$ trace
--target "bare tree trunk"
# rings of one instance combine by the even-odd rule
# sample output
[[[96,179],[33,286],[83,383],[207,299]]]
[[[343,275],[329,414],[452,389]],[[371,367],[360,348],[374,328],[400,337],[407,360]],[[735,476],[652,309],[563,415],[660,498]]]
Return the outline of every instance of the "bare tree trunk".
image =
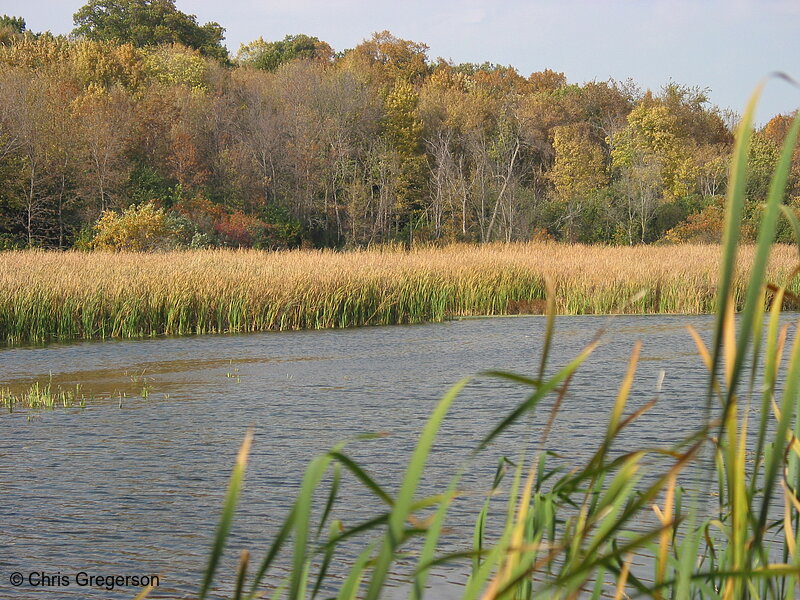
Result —
[[[63,168],[61,175],[61,182],[58,199],[58,245],[59,249],[63,249],[64,245],[64,233],[63,210],[63,203],[66,185],[66,173],[68,164],[68,160],[65,156]]]
[[[28,196],[27,194],[26,219],[27,247],[32,247],[32,229],[35,193],[35,175],[36,171],[35,160],[31,160],[29,185]]]
[[[490,220],[487,232],[487,237],[491,239],[491,234],[501,202],[508,186],[513,170],[520,146],[519,138],[516,138],[515,145],[509,164],[506,175],[502,178],[503,182],[501,189],[496,200],[492,216]]]

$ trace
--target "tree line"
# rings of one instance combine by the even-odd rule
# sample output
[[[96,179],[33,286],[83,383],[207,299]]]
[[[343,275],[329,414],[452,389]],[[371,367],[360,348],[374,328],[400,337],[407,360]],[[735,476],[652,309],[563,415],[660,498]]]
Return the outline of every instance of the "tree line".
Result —
[[[478,242],[550,239],[569,242],[623,244],[693,241],[712,242],[720,236],[732,134],[737,118],[709,104],[706,90],[670,83],[657,92],[639,90],[633,81],[592,81],[578,86],[550,69],[524,76],[511,66],[456,63],[428,57],[428,46],[381,32],[341,53],[311,35],[291,35],[277,41],[255,40],[231,57],[222,44],[224,29],[216,23],[198,24],[195,17],[179,11],[172,0],[92,0],[74,15],[75,30],[68,36],[29,32],[23,17],[0,17],[0,247],[97,247],[101,238],[112,247],[130,234],[163,246],[343,247],[385,243]],[[756,133],[751,155],[745,235],[752,233],[790,116],[778,114]],[[787,201],[800,209],[800,153],[796,153]]]

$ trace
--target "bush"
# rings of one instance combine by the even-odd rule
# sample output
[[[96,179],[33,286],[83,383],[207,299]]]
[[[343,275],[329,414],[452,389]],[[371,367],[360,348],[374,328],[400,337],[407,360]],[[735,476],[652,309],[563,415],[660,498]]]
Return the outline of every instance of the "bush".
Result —
[[[222,214],[218,216],[214,224],[214,231],[224,245],[238,247],[252,247],[260,249],[275,249],[299,247],[302,240],[302,227],[300,223],[281,213],[269,212],[265,214],[267,220],[246,214],[240,211],[236,211],[230,214]]]
[[[89,245],[92,249],[122,251],[154,251],[174,249],[181,246],[182,224],[153,204],[149,202],[139,205],[131,205],[120,214],[113,211],[104,211],[94,226],[95,234]]]

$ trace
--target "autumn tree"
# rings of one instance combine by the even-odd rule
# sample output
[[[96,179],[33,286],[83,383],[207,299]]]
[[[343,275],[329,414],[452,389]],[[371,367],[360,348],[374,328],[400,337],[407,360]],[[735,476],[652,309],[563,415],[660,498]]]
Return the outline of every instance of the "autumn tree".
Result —
[[[119,44],[107,41],[98,41],[80,40],[70,45],[69,60],[69,67],[70,73],[81,87],[97,86],[107,89],[118,86],[130,89],[136,89],[143,83],[146,76],[145,54],[130,44]]]
[[[71,107],[77,126],[76,138],[80,140],[82,148],[81,163],[78,180],[79,189],[87,201],[88,214],[94,217],[106,210],[123,208],[126,204],[121,196],[122,186],[129,174],[130,166],[124,159],[129,146],[132,125],[130,99],[120,87],[109,90],[94,85],[74,99]]]
[[[64,246],[66,232],[65,211],[71,199],[71,170],[75,156],[75,138],[68,106],[76,91],[68,82],[41,73],[30,73],[20,70],[3,72],[1,87],[6,106],[2,113],[3,121],[1,125],[3,136],[14,144],[24,183],[18,190],[14,201],[19,208],[15,216],[21,226],[27,246],[44,245]]]
[[[199,51],[180,44],[158,46],[148,50],[145,55],[144,62],[145,69],[150,78],[160,83],[168,86],[179,85],[187,86],[197,90],[204,90],[207,86],[208,64]]]
[[[162,209],[155,207],[151,202],[140,205],[132,205],[120,213],[112,211],[104,211],[93,227],[94,235],[89,247],[100,250],[141,252],[146,251],[175,249],[179,244],[179,236],[168,214]]]
[[[567,79],[563,72],[557,72],[550,69],[544,69],[543,71],[535,72],[527,78],[533,92],[553,92],[559,90],[567,85]]]
[[[653,242],[671,230],[671,237],[713,238],[727,182],[732,120],[709,104],[705,89],[669,84],[659,94],[641,93],[631,81],[568,83],[563,73],[545,69],[524,77],[511,64],[428,62],[426,45],[381,32],[337,56],[326,43],[307,35],[291,35],[277,41],[257,40],[243,47],[234,66],[221,53],[222,28],[198,25],[196,18],[178,11],[173,0],[92,0],[76,15],[76,37],[23,33],[24,22],[8,21],[0,34],[0,244],[68,246],[80,228],[85,232],[104,210],[152,204],[191,223],[204,243],[285,247],[303,243],[321,246],[353,246],[390,242],[528,240],[535,230],[568,240],[621,243]],[[777,117],[753,137],[746,215],[754,223],[789,117]],[[800,206],[800,153],[795,153],[787,201]]]
[[[763,137],[769,140],[778,147],[782,147],[785,137],[789,130],[792,121],[796,114],[789,115],[777,115],[768,121],[760,133]],[[800,144],[796,145],[792,156],[791,175],[788,186],[787,195],[795,201],[800,200]]]
[[[250,207],[266,206],[277,201],[275,188],[281,163],[285,138],[284,117],[272,83],[274,75],[255,72],[236,73],[232,92],[234,101],[241,106],[232,124],[229,139],[223,152],[224,167],[241,194],[240,198]]]
[[[388,31],[374,33],[370,39],[363,42],[351,50],[345,52],[343,62],[350,68],[367,73],[388,91],[397,82],[420,83],[429,72],[427,61],[428,46],[425,44],[402,39],[395,36]]]
[[[470,76],[453,68],[449,63],[441,61],[420,92],[420,117],[423,123],[423,135],[426,152],[430,158],[428,166],[430,170],[429,183],[429,200],[426,207],[427,219],[431,226],[433,238],[467,239],[472,217],[468,213],[468,193],[470,166],[465,149],[465,130],[468,125],[461,111],[466,102],[468,91],[472,84]]]
[[[68,39],[62,36],[54,36],[46,34],[39,36],[24,36],[10,44],[0,45],[0,64],[32,71],[47,69],[55,70],[58,65],[69,62],[71,45]]]
[[[576,241],[575,222],[582,216],[589,206],[596,192],[608,182],[603,150],[591,137],[589,125],[584,122],[555,127],[553,142],[555,157],[553,166],[547,175],[554,187],[564,225],[565,238],[570,241]]]
[[[616,137],[611,153],[614,168],[618,171],[624,210],[627,222],[625,226],[629,243],[647,241],[651,221],[662,203],[688,195],[696,183],[697,174],[689,150],[689,141],[686,135],[682,135],[681,120],[670,107],[668,102],[646,95],[628,115],[626,128]]]
[[[385,138],[393,152],[391,158],[397,172],[395,199],[385,207],[385,221],[383,225],[387,230],[390,225],[388,219],[393,216],[396,220],[394,225],[399,228],[402,221],[409,226],[409,236],[414,225],[408,219],[414,219],[414,214],[421,208],[419,204],[423,183],[424,156],[422,152],[422,125],[417,112],[419,97],[413,86],[407,81],[399,80],[386,98],[384,125]]]

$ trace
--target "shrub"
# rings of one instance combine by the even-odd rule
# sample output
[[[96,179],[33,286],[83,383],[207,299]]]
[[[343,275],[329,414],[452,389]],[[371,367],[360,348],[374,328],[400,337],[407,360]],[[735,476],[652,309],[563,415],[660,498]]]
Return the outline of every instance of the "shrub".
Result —
[[[150,202],[139,205],[131,205],[120,214],[113,211],[104,211],[94,226],[95,235],[90,244],[91,249],[122,251],[153,251],[173,249],[181,245],[181,234],[180,225],[163,210]]]
[[[691,215],[683,222],[670,229],[665,236],[666,241],[677,243],[693,242],[698,243],[720,243],[724,227],[724,207],[720,200],[709,205],[699,212]]]
[[[222,214],[215,224],[214,228],[220,239],[225,245],[243,247],[247,247],[251,246],[259,231],[265,224],[257,218],[247,215],[240,211],[237,211],[231,214]]]

